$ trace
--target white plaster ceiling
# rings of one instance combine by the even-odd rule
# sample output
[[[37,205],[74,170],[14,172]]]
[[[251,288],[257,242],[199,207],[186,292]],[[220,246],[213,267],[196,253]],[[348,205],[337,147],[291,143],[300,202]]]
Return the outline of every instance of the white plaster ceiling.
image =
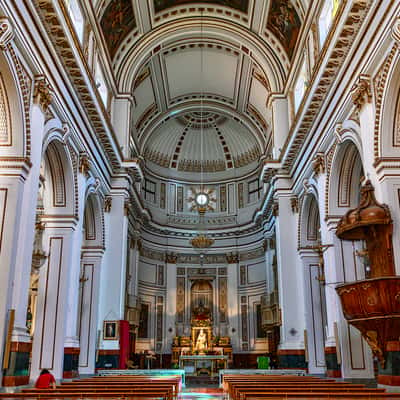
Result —
[[[156,164],[157,169],[174,170],[173,177],[179,177],[179,172],[200,172],[196,165],[201,162],[208,164],[209,173],[217,175],[222,179],[248,172],[248,165],[257,162],[272,150],[272,112],[268,105],[270,94],[282,92],[291,67],[291,61],[296,58],[299,34],[308,0],[208,0],[201,2],[186,0],[150,0],[136,1],[122,0],[119,7],[111,0],[102,0],[98,6],[98,14],[101,18],[102,31],[112,64],[118,91],[132,95],[135,104],[130,117],[134,126],[130,132],[137,148],[150,169]],[[202,143],[199,142],[198,130],[189,125],[183,141],[178,146],[184,127],[181,120],[190,113],[203,111],[214,113],[220,133],[212,126],[203,126]],[[122,18],[118,12],[120,6],[126,11]]]
[[[241,123],[227,116],[210,111],[204,110],[199,112],[186,113],[170,119],[156,128],[146,143],[144,150],[144,156],[146,160],[165,170],[161,173],[166,176],[170,175],[171,170],[184,173],[212,173],[221,179],[238,175],[242,169],[247,171],[250,164],[255,164],[259,159],[262,153],[262,148],[252,132]]]

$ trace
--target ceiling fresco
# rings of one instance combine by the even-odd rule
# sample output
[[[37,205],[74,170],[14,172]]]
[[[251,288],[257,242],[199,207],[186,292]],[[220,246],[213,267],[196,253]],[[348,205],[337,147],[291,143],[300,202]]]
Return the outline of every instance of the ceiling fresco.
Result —
[[[292,4],[287,0],[276,0],[271,2],[271,7],[268,18],[267,26],[281,42],[291,60],[293,54],[299,34],[301,25],[301,22],[296,10]]]
[[[164,10],[171,7],[188,4],[204,3],[209,4],[215,4],[232,8],[239,11],[246,13],[248,12],[248,8],[249,0],[202,0],[201,2],[197,1],[189,0],[154,0],[154,8],[156,13]]]
[[[136,22],[131,0],[113,0],[107,7],[101,19],[101,25],[106,43],[110,54],[111,58],[115,55],[118,48],[129,32],[136,28]]]

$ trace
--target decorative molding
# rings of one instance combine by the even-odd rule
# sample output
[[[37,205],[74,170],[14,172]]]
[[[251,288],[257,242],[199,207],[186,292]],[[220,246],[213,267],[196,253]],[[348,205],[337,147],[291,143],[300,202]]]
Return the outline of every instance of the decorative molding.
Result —
[[[290,200],[291,208],[293,213],[298,213],[299,211],[299,201],[297,196],[294,196],[290,198]]]
[[[324,153],[320,152],[318,152],[315,156],[312,163],[313,169],[315,174],[317,175],[324,174],[326,171],[326,166],[325,157]]]
[[[52,100],[52,96],[50,91],[50,87],[46,78],[42,75],[40,75],[35,77],[33,99],[34,103],[38,104],[44,113],[46,112]]]
[[[353,103],[359,111],[366,104],[372,102],[372,90],[371,77],[368,75],[361,74],[358,78],[357,82],[353,86],[351,90],[351,94]]]
[[[112,197],[110,196],[106,196],[104,199],[104,212],[109,213],[111,211],[112,203]]]
[[[263,246],[261,246],[259,247],[239,254],[239,259],[241,262],[251,260],[259,258],[264,257],[265,254]]]
[[[10,23],[9,19],[6,17],[1,17],[0,20],[0,48],[1,50],[5,50],[13,39],[14,37],[14,31],[12,26]]]
[[[399,44],[400,44],[400,16],[398,16],[395,22],[392,27],[391,34],[393,39]]]

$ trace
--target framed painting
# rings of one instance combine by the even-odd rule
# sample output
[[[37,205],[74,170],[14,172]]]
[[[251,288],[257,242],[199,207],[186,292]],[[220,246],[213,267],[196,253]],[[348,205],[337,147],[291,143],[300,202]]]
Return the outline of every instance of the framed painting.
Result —
[[[118,325],[118,321],[104,321],[103,326],[103,339],[106,340],[116,340],[119,338]]]

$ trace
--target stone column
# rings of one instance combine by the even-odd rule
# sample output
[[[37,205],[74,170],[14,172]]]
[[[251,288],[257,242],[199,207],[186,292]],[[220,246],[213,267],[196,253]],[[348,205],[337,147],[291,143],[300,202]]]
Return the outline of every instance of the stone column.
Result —
[[[98,328],[103,333],[103,322],[107,320],[117,321],[124,320],[126,284],[126,267],[128,232],[128,205],[127,201],[129,181],[122,176],[113,182],[113,186],[118,187],[118,189],[113,189],[107,200],[105,211],[105,253],[101,271],[100,294],[99,311]],[[102,333],[101,337],[98,361],[95,368],[102,368],[107,367],[118,368],[119,364],[119,340],[104,340],[104,336]]]
[[[336,347],[338,339],[337,336],[338,333],[337,326],[340,316],[338,311],[340,306],[338,297],[335,289],[337,282],[341,282],[342,277],[338,276],[336,266],[337,264],[335,258],[338,252],[337,239],[330,227],[336,227],[337,223],[337,219],[330,221],[328,226],[325,207],[326,199],[326,191],[325,193],[327,175],[326,174],[326,161],[324,153],[317,153],[313,161],[313,166],[318,193],[318,201],[320,220],[320,228],[321,244],[329,246],[324,251],[323,255],[325,283],[324,287],[326,307],[326,328],[325,351],[326,374],[330,377],[341,377],[340,348]]]
[[[173,338],[177,335],[175,323],[176,321],[177,295],[177,267],[176,263],[167,261],[174,261],[174,258],[166,258],[166,285],[167,289],[166,298],[166,313],[165,324],[167,333],[166,334],[166,342],[167,352],[171,349]]]
[[[314,374],[325,374],[326,370],[325,349],[325,342],[324,338],[325,334],[325,297],[324,292],[325,288],[323,280],[321,282],[322,274],[319,255],[312,249],[301,249],[300,255],[303,265],[304,283],[305,321],[306,321],[308,345],[308,372]]]
[[[304,342],[305,317],[304,306],[304,296],[302,266],[297,250],[297,237],[298,215],[292,212],[291,201],[291,194],[283,187],[287,186],[288,182],[278,182],[278,186],[282,186],[282,190],[278,189],[276,195],[276,202],[274,205],[274,212],[276,220],[276,238],[278,269],[279,301],[282,314],[281,339],[278,351],[279,364],[280,368],[297,368],[306,369]]]
[[[374,165],[375,158],[374,149],[374,137],[375,115],[375,108],[372,102],[372,85],[371,77],[368,75],[360,75],[356,83],[352,89],[352,97],[354,105],[357,107],[360,125],[360,134],[362,142],[362,157],[365,176],[370,179],[376,190],[377,195],[379,192],[377,187],[378,179]]]
[[[81,253],[83,238],[83,227],[85,207],[85,202],[86,180],[88,176],[89,162],[86,154],[80,154],[79,165],[79,170],[77,176],[78,198],[78,220],[76,228],[73,234],[73,247],[71,256],[72,260],[69,270],[69,282],[68,295],[67,320],[64,345],[64,369],[63,378],[73,378],[79,376],[79,358],[80,348],[78,326],[78,309],[81,263]]]
[[[49,369],[57,379],[61,379],[63,375],[64,351],[65,334],[67,326],[67,306],[70,299],[68,292],[74,242],[74,233],[77,222],[76,218],[72,216],[66,216],[61,219],[49,217],[42,219],[45,224],[44,239],[44,247],[48,257],[44,266],[40,269],[39,286],[37,305],[36,323],[33,342],[31,373],[31,379],[35,380],[43,368]]]
[[[27,311],[31,270],[33,245],[35,232],[35,222],[42,151],[42,139],[44,132],[44,114],[51,99],[49,88],[43,76],[36,77],[34,102],[31,108],[31,132],[35,132],[36,138],[31,141],[31,154],[30,158],[31,166],[29,173],[24,183],[20,216],[21,225],[16,243],[25,243],[25,245],[19,248],[16,254],[16,260],[14,274],[12,299],[10,308],[15,310],[15,316],[12,340],[11,364],[9,369],[7,369],[3,384],[12,386],[29,384],[29,361],[31,349],[31,339],[26,326]]]
[[[229,324],[228,329],[227,335],[231,337],[232,348],[233,352],[239,352],[243,349],[240,348],[240,319],[239,298],[237,290],[229,290],[229,288],[238,288],[239,284],[238,278],[239,264],[239,258],[238,254],[235,254],[227,259],[228,265],[227,264],[228,294],[228,306],[227,311]]]
[[[98,344],[98,340],[101,336],[102,332],[98,328],[98,314],[99,294],[101,267],[102,260],[104,251],[97,249],[89,249],[82,252],[81,265],[81,273],[79,281],[81,286],[81,292],[79,308],[80,310],[80,319],[78,322],[78,330],[80,347],[79,360],[79,374],[95,374],[95,366],[96,352]]]
[[[15,276],[16,264],[16,259],[20,246],[18,239],[22,222],[21,218],[24,184],[29,168],[27,161],[3,161],[0,157],[0,258],[1,262],[0,275],[0,293],[2,294],[0,298],[0,339],[0,359],[3,360],[7,329],[10,318],[10,310],[12,309],[13,281]],[[29,353],[30,347],[14,345],[11,350],[14,353]],[[11,363],[5,374],[14,377],[15,368]],[[4,381],[4,384],[19,384],[19,381],[10,377],[10,382]],[[29,282],[30,270],[30,264],[27,277]],[[18,357],[16,356],[11,354],[12,358]],[[24,279],[20,275],[18,279]],[[0,378],[2,373],[1,369]]]
[[[25,276],[29,283],[30,263],[28,265],[29,271],[28,275],[15,274],[18,264],[16,259],[21,249],[19,243],[21,224],[22,219],[21,212],[24,199],[26,197],[24,184],[28,178],[31,166],[30,161],[24,157],[23,145],[26,133],[23,129],[22,112],[16,117],[21,119],[20,127],[6,123],[5,129],[8,134],[9,145],[0,147],[0,258],[1,262],[0,275],[0,337],[0,360],[3,360],[6,341],[6,336],[12,310],[17,313],[16,306],[14,302],[15,285],[19,285]],[[0,369],[0,381],[4,385],[18,385],[21,381],[26,384],[28,371],[28,363],[30,347],[29,338],[27,334],[18,346],[18,338],[12,337],[9,367],[5,370],[5,376],[3,380],[3,368]],[[2,63],[1,67],[3,78],[9,83],[13,81],[9,65],[15,70],[12,54],[14,31],[10,22],[7,17],[0,17],[0,49],[2,53]],[[13,93],[10,98],[9,93],[1,91],[4,99],[9,96],[7,104],[15,106],[11,110],[6,107],[2,110],[7,114],[5,121],[13,120],[14,116],[9,114],[16,112],[20,99],[15,98]],[[16,368],[23,363],[20,373],[23,378],[16,378]],[[23,336],[26,332],[26,328],[20,332]],[[25,308],[24,323],[25,327],[26,312]],[[32,115],[32,119],[36,122],[36,118]]]

